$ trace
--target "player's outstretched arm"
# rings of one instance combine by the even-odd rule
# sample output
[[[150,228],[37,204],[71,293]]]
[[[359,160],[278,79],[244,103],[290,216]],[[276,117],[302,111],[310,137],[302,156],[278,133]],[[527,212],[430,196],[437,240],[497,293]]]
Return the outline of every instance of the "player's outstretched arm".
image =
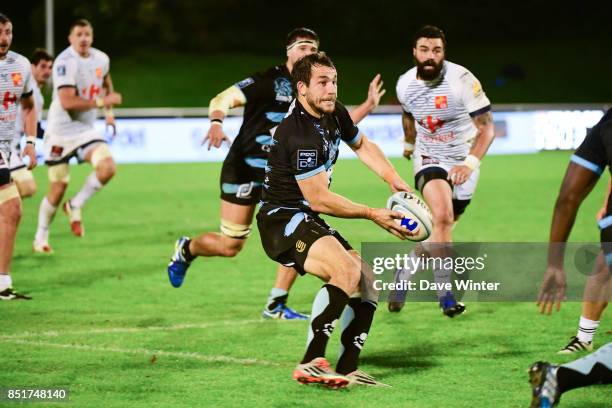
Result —
[[[21,157],[28,156],[29,158],[28,170],[32,170],[37,164],[35,145],[37,126],[37,122],[34,97],[31,93],[30,95],[21,99],[21,108],[24,121],[24,132],[27,138],[25,146],[21,153]]]
[[[602,219],[605,215],[607,210],[607,206],[610,195],[612,191],[612,177],[609,181],[606,194],[605,193],[604,200],[602,206],[596,215],[596,220],[598,221]]]
[[[104,109],[105,121],[107,127],[111,127],[112,131],[112,135],[115,136],[116,134],[116,124],[113,109],[113,105],[104,105]],[[122,98],[121,94],[115,92],[112,80],[110,73],[109,73],[104,76],[103,83],[103,87],[105,91],[105,95],[116,94],[119,96],[119,99],[123,99]]]
[[[312,209],[316,212],[342,218],[361,218],[371,220],[384,229],[401,239],[405,239],[409,234],[408,230],[396,223],[395,220],[403,217],[401,213],[385,209],[376,209],[360,204],[355,203],[340,195],[332,192],[328,188],[328,180],[326,172],[323,171],[315,175],[302,180],[298,180],[298,184],[302,193]]]
[[[376,174],[388,183],[393,192],[404,191],[412,192],[412,190],[408,184],[403,180],[381,150],[377,144],[369,140],[366,136],[362,134],[358,141],[354,144],[350,146],[355,152],[363,163]]]
[[[103,97],[90,100],[80,97],[77,93],[76,87],[72,86],[64,86],[58,89],[58,93],[61,105],[65,110],[82,111],[86,111],[97,107],[102,108],[105,106],[110,106],[122,103],[121,95],[114,92]]]
[[[410,160],[411,156],[414,151],[416,139],[416,130],[414,117],[408,112],[402,111],[402,126],[404,133],[404,148],[403,155],[406,159]]]
[[[577,212],[583,200],[590,192],[598,180],[598,174],[575,163],[571,162],[568,167],[556,201],[551,226],[547,269],[544,275],[537,303],[541,313],[550,314],[554,304],[558,312],[565,297],[566,278],[563,263],[565,251],[564,244],[568,238],[574,223]]]
[[[382,88],[384,83],[381,78],[381,74],[377,74],[374,78],[370,83],[368,89],[368,96],[366,100],[360,105],[351,111],[350,114],[351,118],[356,125],[358,123],[369,114],[379,105],[381,97],[386,93],[386,90]]]
[[[491,112],[488,111],[474,117],[473,121],[477,129],[477,133],[474,142],[470,151],[464,162],[460,165],[455,166],[449,171],[448,178],[453,184],[458,185],[462,184],[468,180],[473,170],[480,166],[480,162],[486,153],[494,139],[494,126]]]
[[[233,85],[217,95],[210,101],[209,108],[210,127],[203,140],[202,145],[208,143],[208,151],[213,146],[218,149],[225,140],[230,145],[232,140],[223,132],[223,122],[229,110],[233,108],[246,105],[247,98],[241,89]]]

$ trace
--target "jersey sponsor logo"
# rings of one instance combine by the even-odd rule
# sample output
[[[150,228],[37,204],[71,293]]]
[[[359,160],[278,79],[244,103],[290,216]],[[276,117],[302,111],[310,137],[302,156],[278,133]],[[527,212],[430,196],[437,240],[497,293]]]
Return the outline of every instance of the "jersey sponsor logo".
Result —
[[[422,166],[434,164],[439,164],[439,160],[433,157],[421,155],[422,161]]]
[[[297,252],[302,253],[303,253],[307,246],[308,245],[304,242],[300,240],[298,240],[295,245]]]
[[[254,83],[254,82],[253,78],[250,77],[236,83],[236,86],[241,89],[243,89],[250,85]]]
[[[298,170],[311,169],[316,167],[317,159],[317,155],[319,153],[315,150],[298,150],[298,159],[297,168]]]
[[[443,96],[436,96],[435,99],[435,108],[438,109],[444,109],[448,108],[448,101],[447,96]]]
[[[95,73],[96,77],[98,78],[102,78],[102,72],[103,74],[102,68],[96,68]]]
[[[64,65],[58,65],[56,71],[59,76],[65,76],[66,74],[66,66]]]
[[[15,73],[11,73],[11,76],[14,86],[21,86],[23,83],[23,79],[22,74],[18,72],[13,72]]]
[[[15,93],[12,93],[8,91],[6,91],[3,96],[2,101],[2,105],[4,109],[4,110],[8,110],[11,104],[16,104],[17,100],[17,97]]]
[[[246,199],[250,198],[253,190],[254,184],[253,182],[249,183],[248,183],[240,185],[237,190],[236,195],[237,198],[242,198]]]
[[[293,99],[293,89],[290,81],[287,78],[281,77],[274,80],[274,88],[276,95],[276,100],[282,102],[291,102]]]
[[[434,133],[444,125],[445,121],[441,119],[437,118],[435,118],[432,116],[428,116],[423,120],[423,119],[419,120],[419,124],[423,127],[425,127],[429,129],[431,133]]]
[[[475,81],[472,86],[472,91],[474,95],[475,96],[476,96],[482,92],[482,88],[481,84],[477,81]]]
[[[52,146],[51,148],[51,152],[50,154],[51,158],[60,158],[63,152],[64,148],[61,146]]]

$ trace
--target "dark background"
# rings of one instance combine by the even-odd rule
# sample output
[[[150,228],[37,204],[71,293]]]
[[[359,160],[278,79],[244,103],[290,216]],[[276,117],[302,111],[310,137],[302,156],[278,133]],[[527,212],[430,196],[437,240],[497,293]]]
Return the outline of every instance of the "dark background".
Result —
[[[411,49],[413,33],[423,24],[436,24],[445,30],[448,42],[447,58],[467,67],[479,77],[490,97],[497,102],[595,103],[612,102],[612,2],[564,1],[441,1],[423,0],[401,1],[325,1],[315,0],[303,2],[265,0],[258,1],[164,0],[95,0],[91,1],[55,0],[55,52],[60,52],[66,45],[67,28],[74,19],[85,17],[94,24],[96,46],[112,56],[114,76],[124,85],[133,85],[135,97],[126,99],[127,104],[148,105],[178,105],[206,105],[209,96],[253,72],[284,61],[284,42],[286,33],[297,26],[314,28],[322,38],[321,47],[336,60],[341,80],[349,83],[343,93],[350,103],[359,102],[364,87],[375,72],[382,72],[390,89],[383,103],[395,103],[392,87],[398,76],[412,65]],[[44,0],[5,3],[0,7],[14,22],[14,50],[28,56],[35,47],[45,45],[45,17]],[[139,100],[145,89],[137,81],[144,76],[186,77],[191,71],[202,94],[195,98],[158,94]],[[174,73],[169,58],[184,66]],[[179,86],[168,83],[173,92],[187,92]]]

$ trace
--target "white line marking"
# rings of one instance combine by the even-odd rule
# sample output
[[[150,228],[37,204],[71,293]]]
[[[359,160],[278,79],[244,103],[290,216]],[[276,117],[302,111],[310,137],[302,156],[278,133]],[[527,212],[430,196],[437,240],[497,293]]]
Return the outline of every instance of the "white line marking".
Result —
[[[16,344],[65,349],[70,349],[86,351],[124,354],[141,355],[152,357],[153,356],[164,356],[185,359],[196,360],[209,363],[226,363],[244,365],[252,365],[279,366],[280,364],[275,362],[250,358],[244,359],[221,355],[204,355],[194,352],[181,352],[158,350],[151,350],[142,348],[130,349],[111,347],[104,347],[92,346],[81,344],[66,344],[17,339],[2,338],[3,342]]]
[[[217,326],[239,326],[257,323],[262,323],[262,319],[252,319],[250,320],[232,320],[192,324],[188,323],[169,326],[130,327],[122,327],[94,329],[71,331],[58,331],[34,332],[24,332],[19,334],[9,335],[0,335],[0,340],[6,340],[33,337],[56,337],[64,335],[87,335],[104,334],[127,333],[133,333],[153,331],[171,331],[191,329],[204,329]],[[266,324],[271,323],[278,323],[276,322],[266,322]]]

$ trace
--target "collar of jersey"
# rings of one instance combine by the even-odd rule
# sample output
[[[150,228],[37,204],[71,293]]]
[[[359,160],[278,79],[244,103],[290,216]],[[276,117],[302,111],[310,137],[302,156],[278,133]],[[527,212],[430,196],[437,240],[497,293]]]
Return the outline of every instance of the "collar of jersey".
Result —
[[[319,123],[321,122],[325,115],[325,114],[320,117],[322,118],[319,118],[315,117],[308,112],[299,101],[296,97],[296,105],[303,114],[307,116],[307,118],[308,118],[313,121]]]

